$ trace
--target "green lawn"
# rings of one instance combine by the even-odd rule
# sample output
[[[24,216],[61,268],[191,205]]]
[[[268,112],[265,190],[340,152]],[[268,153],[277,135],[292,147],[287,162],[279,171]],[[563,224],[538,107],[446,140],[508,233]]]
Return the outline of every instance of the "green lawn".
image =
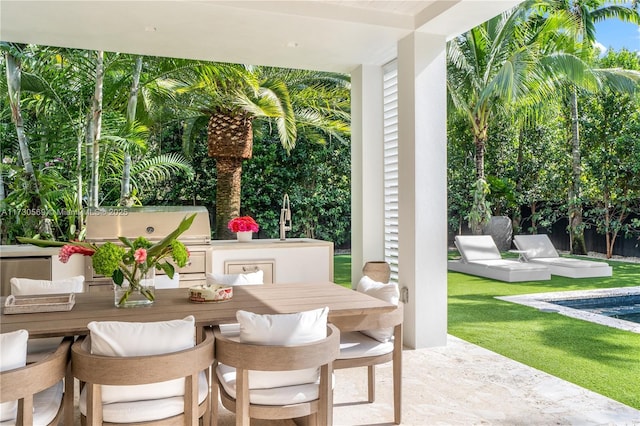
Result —
[[[351,255],[345,254],[347,255],[334,255],[334,282],[338,284],[342,285],[346,287],[351,287]]]
[[[452,335],[616,400],[640,410],[640,334],[620,330],[552,313],[544,313],[532,308],[495,299],[495,296],[633,286],[640,285],[640,264],[636,264],[612,261],[613,277],[573,279],[553,276],[551,281],[515,283],[506,283],[452,272],[448,273],[448,332]],[[335,256],[335,275],[337,283],[350,283],[350,256]]]

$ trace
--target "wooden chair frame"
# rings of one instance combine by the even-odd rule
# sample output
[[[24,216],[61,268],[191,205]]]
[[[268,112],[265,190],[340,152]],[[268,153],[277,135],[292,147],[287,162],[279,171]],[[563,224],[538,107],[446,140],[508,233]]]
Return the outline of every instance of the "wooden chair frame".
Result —
[[[225,408],[236,413],[236,426],[249,426],[250,418],[269,419],[288,419],[308,416],[310,425],[332,426],[333,414],[332,364],[339,353],[339,331],[335,326],[327,324],[327,338],[319,341],[293,346],[274,346],[243,343],[230,339],[220,332],[219,326],[214,328],[216,361],[213,372],[212,396],[214,425],[217,425],[217,401],[219,389],[221,402]],[[249,370],[272,371],[284,371],[320,367],[319,399],[313,401],[283,406],[278,406],[251,404],[249,400]],[[218,380],[215,368],[218,362],[236,368],[236,399],[232,398],[224,389]]]
[[[210,390],[204,401],[198,405],[198,376],[201,371],[207,370],[207,377],[213,361],[214,346],[213,333],[209,330],[205,330],[203,340],[194,347],[182,351],[156,355],[128,357],[116,357],[93,355],[82,347],[82,341],[75,342],[71,349],[73,376],[79,379],[82,386],[87,386],[87,415],[82,417],[83,424],[96,425],[116,425],[103,422],[101,385],[137,385],[154,383],[181,378],[185,378],[184,410],[182,414],[161,420],[133,423],[137,425],[197,425],[201,416],[205,425],[210,425],[211,410],[210,405],[211,397]]]
[[[0,373],[1,383],[0,402],[5,402],[18,400],[18,407],[16,425],[33,425],[34,394],[49,388],[67,376],[66,384],[62,402],[56,416],[49,425],[57,425],[64,410],[66,418],[73,418],[73,377],[67,375],[70,357],[70,348],[74,338],[66,337],[56,350],[39,361],[20,368],[7,371]]]
[[[402,302],[396,310],[387,313],[353,316],[334,317],[331,322],[344,332],[358,331],[393,327],[394,331],[393,340],[394,347],[392,352],[377,356],[342,359],[338,358],[334,362],[334,369],[340,369],[366,366],[368,370],[368,402],[373,402],[375,398],[375,365],[382,364],[392,361],[393,365],[394,420],[395,424],[401,424],[402,392],[402,327],[404,316]]]

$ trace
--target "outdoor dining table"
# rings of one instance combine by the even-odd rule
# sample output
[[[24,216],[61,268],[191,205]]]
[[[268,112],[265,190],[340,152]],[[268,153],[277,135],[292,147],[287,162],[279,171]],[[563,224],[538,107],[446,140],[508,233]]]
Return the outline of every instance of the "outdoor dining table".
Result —
[[[222,302],[196,303],[189,301],[189,288],[165,289],[156,290],[156,300],[152,305],[130,308],[118,308],[114,306],[114,297],[112,292],[99,292],[79,293],[75,295],[75,304],[70,311],[14,314],[1,313],[0,330],[3,333],[24,329],[28,331],[30,337],[46,337],[84,335],[88,334],[87,324],[92,321],[119,321],[144,322],[180,319],[190,315],[195,316],[196,327],[200,327],[236,322],[236,311],[241,310],[262,314],[292,313],[325,307],[329,307],[329,322],[332,318],[343,316],[356,318],[360,315],[389,312],[396,308],[395,305],[352,290],[330,282],[322,283],[306,283],[234,286],[232,299]]]

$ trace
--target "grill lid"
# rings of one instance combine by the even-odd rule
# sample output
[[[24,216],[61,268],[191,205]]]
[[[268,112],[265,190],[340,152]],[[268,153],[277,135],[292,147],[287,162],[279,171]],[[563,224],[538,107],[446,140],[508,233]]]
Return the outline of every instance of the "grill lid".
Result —
[[[190,228],[179,237],[180,241],[186,245],[209,244],[211,240],[211,233],[208,210],[203,206],[145,206],[143,207],[101,207],[88,210],[86,220],[86,240],[92,242],[118,241],[118,237],[122,236],[132,239],[142,236],[154,242],[160,240],[173,231],[177,227],[184,217],[195,213],[196,216]]]

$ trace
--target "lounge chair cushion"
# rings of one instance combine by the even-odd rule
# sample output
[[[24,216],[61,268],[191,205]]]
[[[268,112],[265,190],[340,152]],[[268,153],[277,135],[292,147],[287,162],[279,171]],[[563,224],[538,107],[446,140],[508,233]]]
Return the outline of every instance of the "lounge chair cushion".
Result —
[[[180,320],[176,320],[144,323],[111,321],[97,322],[90,322],[87,326],[91,334],[91,353],[97,355],[122,357],[155,355],[180,351],[193,347],[195,343],[195,319],[192,315]],[[103,404],[167,398],[180,396],[184,395],[184,378],[164,382],[141,385],[123,386],[102,385],[102,398]]]
[[[239,342],[263,345],[297,345],[317,341],[326,338],[326,329],[327,319],[329,308],[325,308],[290,314],[261,315],[241,310],[237,312],[236,317],[240,325],[240,332],[238,338]],[[319,370],[314,368],[281,372],[249,371],[249,389],[260,389],[291,386],[308,383],[315,383],[319,376]]]
[[[6,371],[24,367],[26,364],[26,360],[28,333],[26,330],[16,330],[18,331],[0,334],[0,371]],[[0,421],[6,421],[15,419],[17,411],[17,401],[9,401],[0,404]]]
[[[263,284],[263,277],[264,273],[261,269],[255,272],[243,274],[228,274],[208,273],[206,274],[207,284],[211,285],[213,284],[236,285],[256,285]]]
[[[492,237],[487,235],[459,236],[461,235],[455,237],[455,243],[460,253],[463,260],[468,263],[483,260],[498,260],[502,258],[500,253]]]
[[[55,280],[37,280],[25,278],[18,278],[14,277],[10,279],[12,295],[26,295],[49,294],[72,293],[79,293],[83,292],[85,276],[75,276],[73,277]]]
[[[537,235],[515,236],[514,240],[521,253],[526,260],[530,260],[536,258],[559,258],[559,254],[546,234],[541,234]]]
[[[397,283],[385,283],[377,282],[365,275],[360,280],[356,288],[357,291],[387,302],[397,306],[399,301],[399,289]],[[392,328],[385,328],[361,331],[366,335],[382,343],[388,342],[392,338],[394,330]]]

